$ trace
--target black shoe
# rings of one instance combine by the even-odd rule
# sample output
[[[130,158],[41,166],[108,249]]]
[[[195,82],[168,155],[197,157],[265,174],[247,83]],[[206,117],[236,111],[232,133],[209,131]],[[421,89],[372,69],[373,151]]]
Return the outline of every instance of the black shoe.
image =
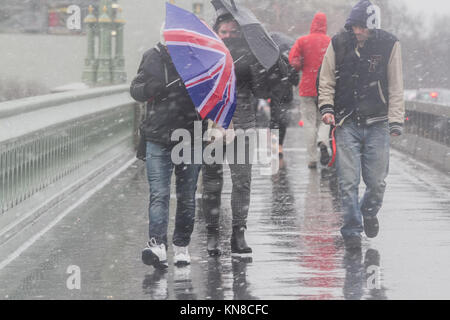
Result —
[[[308,168],[311,169],[317,169],[317,162],[313,161],[308,163]]]
[[[221,251],[219,248],[219,229],[217,228],[208,228],[207,235],[207,250],[208,254],[212,257],[219,256],[221,255]]]
[[[252,253],[252,249],[248,246],[246,242],[244,232],[245,234],[246,227],[242,226],[243,227],[233,227],[233,229],[231,239],[231,255],[234,256],[244,256],[249,255]]]
[[[360,250],[361,248],[361,237],[356,235],[352,236],[344,237],[344,244],[346,249],[349,250]]]
[[[380,265],[380,255],[378,251],[374,249],[368,249],[365,254],[364,263],[365,269],[369,268],[371,266],[375,266],[379,267]]]
[[[330,156],[328,152],[328,149],[326,145],[322,143],[320,143],[320,163],[324,166],[328,165],[330,161]]]
[[[363,217],[364,223],[364,231],[367,237],[370,238],[374,238],[378,235],[379,229],[379,223],[377,217],[371,217],[367,216],[369,217]]]

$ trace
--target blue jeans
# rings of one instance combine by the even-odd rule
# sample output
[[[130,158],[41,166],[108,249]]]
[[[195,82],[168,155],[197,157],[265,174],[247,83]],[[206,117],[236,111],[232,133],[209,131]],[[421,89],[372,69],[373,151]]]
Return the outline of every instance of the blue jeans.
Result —
[[[343,126],[338,128],[335,133],[337,146],[336,165],[341,196],[344,222],[341,232],[344,237],[359,235],[363,232],[363,226],[362,217],[375,217],[378,213],[382,205],[386,185],[385,180],[388,174],[389,168],[390,134],[387,122],[377,123],[370,126],[357,126],[353,120],[349,119]],[[365,193],[360,201],[358,195],[361,174],[366,187]]]
[[[169,215],[170,191],[172,173],[175,166],[177,204],[173,242],[177,246],[187,246],[190,242],[190,238],[194,228],[195,212],[195,195],[197,188],[197,182],[201,165],[187,164],[174,165],[171,159],[171,148],[149,142],[147,142],[147,157],[146,162],[148,179],[150,190],[149,219],[149,238],[154,238],[158,244],[163,243],[167,246],[167,234]]]

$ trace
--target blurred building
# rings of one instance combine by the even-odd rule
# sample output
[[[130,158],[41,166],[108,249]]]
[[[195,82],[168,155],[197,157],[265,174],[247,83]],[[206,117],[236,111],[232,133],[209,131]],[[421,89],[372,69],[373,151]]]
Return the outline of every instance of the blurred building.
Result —
[[[93,13],[97,16],[100,0],[2,0],[0,8],[0,32],[5,33],[16,33],[21,32],[38,33],[61,34],[78,34],[85,31],[86,26],[82,23],[82,29],[77,31],[69,30],[66,26],[66,22],[68,17],[67,8],[71,5],[76,5],[80,7],[81,11],[81,22],[88,13],[88,5],[93,5],[95,12]],[[211,6],[209,0],[170,0],[168,1],[195,13],[199,16],[206,19],[211,13]],[[149,2],[159,2],[152,0],[145,0]],[[146,5],[140,4],[144,7]]]
[[[0,51],[0,78],[7,82],[14,80],[21,84],[30,81],[51,88],[57,87],[81,81],[81,74],[84,67],[87,49],[86,28],[82,33],[69,30],[65,27],[66,16],[63,10],[73,3],[79,5],[81,10],[81,19],[84,20],[88,6],[92,4],[99,6],[101,0],[0,0],[0,43],[5,44]],[[117,3],[123,8],[122,17],[126,23],[124,27],[124,47],[125,69],[130,81],[135,75],[140,62],[145,51],[155,46],[160,38],[160,28],[165,16],[165,3],[171,0],[118,0]],[[213,23],[215,11],[209,0],[173,0],[174,4],[190,11],[196,11],[209,25]]]
[[[81,11],[81,22],[87,14],[89,5],[93,5],[97,9],[100,0],[2,0],[0,8],[0,32],[7,33],[25,32],[38,33],[45,33],[66,34],[79,33],[83,31],[84,27],[82,23],[82,29],[77,31],[69,30],[66,26],[66,22],[68,17],[67,8],[71,5],[76,5],[80,7]]]

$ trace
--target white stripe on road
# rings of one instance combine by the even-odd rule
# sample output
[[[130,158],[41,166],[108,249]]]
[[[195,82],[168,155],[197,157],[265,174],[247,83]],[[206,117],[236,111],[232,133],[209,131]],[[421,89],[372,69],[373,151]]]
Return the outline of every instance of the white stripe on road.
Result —
[[[50,223],[42,230],[36,234],[23,244],[16,250],[0,263],[0,271],[4,268],[18,257],[38,240],[42,236],[53,227],[69,213],[101,189],[106,185],[113,179],[125,170],[137,160],[134,158],[126,163],[115,172],[109,176],[101,183],[81,197],[78,201],[63,212],[59,215]]]

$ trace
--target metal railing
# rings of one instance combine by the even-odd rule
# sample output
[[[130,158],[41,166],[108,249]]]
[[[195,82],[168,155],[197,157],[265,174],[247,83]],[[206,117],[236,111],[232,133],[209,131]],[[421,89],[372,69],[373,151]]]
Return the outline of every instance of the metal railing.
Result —
[[[128,93],[128,85],[111,87],[56,94],[0,103],[0,216],[4,213],[56,182],[86,166],[109,150],[119,145],[131,152],[134,149],[140,109]],[[414,102],[407,102],[407,120],[405,124],[405,135],[395,142],[394,147],[422,159],[433,162],[445,170],[450,167],[450,107]]]
[[[128,95],[128,85],[88,90],[75,93],[64,93],[19,100],[0,104],[0,215],[49,186],[90,163],[106,151],[118,145],[122,145],[126,148],[133,149],[137,118],[135,102]]]
[[[445,172],[450,173],[450,106],[441,105],[412,101],[406,101],[406,118],[403,136],[393,139],[392,143],[395,148],[429,164]]]
[[[437,105],[410,101],[406,101],[407,108],[406,112],[405,133],[419,136],[436,142],[444,145],[450,148],[450,106]]]

